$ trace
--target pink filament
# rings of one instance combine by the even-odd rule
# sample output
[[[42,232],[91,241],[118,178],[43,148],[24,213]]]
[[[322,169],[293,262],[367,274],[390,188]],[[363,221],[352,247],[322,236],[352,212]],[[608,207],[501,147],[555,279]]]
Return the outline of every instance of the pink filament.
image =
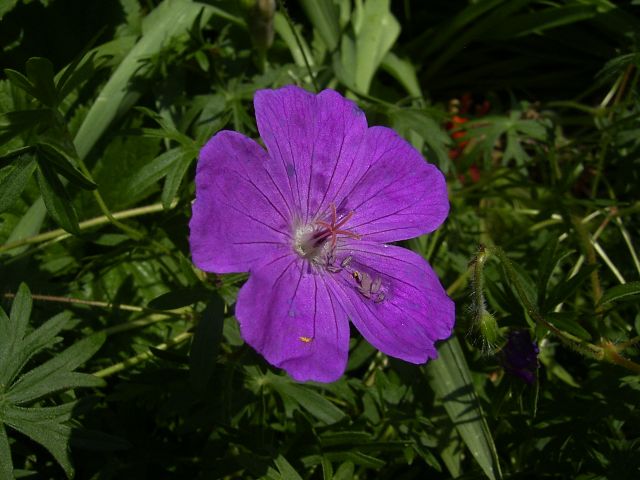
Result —
[[[339,223],[336,223],[337,219],[337,214],[335,205],[331,202],[330,206],[332,211],[332,215],[331,224],[324,221],[316,221],[317,224],[320,225],[327,230],[323,232],[317,237],[317,241],[323,239],[331,235],[331,244],[332,248],[335,247],[337,240],[337,235],[344,235],[351,238],[360,239],[359,235],[348,230],[343,230],[339,228],[344,226],[350,219],[353,215],[353,211],[349,212]]]

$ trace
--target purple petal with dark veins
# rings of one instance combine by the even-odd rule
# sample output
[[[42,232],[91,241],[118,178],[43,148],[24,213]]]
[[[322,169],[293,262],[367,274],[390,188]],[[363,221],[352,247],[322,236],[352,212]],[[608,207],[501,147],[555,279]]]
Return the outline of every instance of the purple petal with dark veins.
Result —
[[[290,190],[294,206],[305,220],[314,218],[319,212],[321,217],[326,217],[331,203],[336,205],[339,217],[354,211],[353,217],[343,228],[357,232],[370,241],[390,242],[414,237],[435,230],[446,218],[449,208],[446,184],[443,176],[436,167],[425,162],[420,153],[391,129],[383,127],[368,128],[364,114],[354,103],[333,90],[325,90],[317,96],[293,85],[276,90],[262,90],[257,92],[254,100],[258,127],[270,155],[275,161],[268,165],[279,172],[278,178],[288,177],[288,184],[281,186]]]
[[[336,201],[342,211],[354,211],[354,215],[345,228],[357,232],[367,241],[382,242],[391,242],[415,237],[432,231],[439,227],[448,214],[449,206],[446,182],[442,173],[433,165],[426,162],[418,151],[391,129],[384,127],[373,127],[368,130],[363,151],[371,163],[356,183],[353,189]]]
[[[299,381],[309,381],[330,382],[338,379],[344,371],[348,355],[349,335],[349,325],[347,315],[324,274],[314,271],[307,262],[290,253],[273,258],[252,269],[249,279],[239,292],[236,309],[236,314],[244,340],[262,355],[270,363],[287,371],[292,378]]]
[[[404,248],[361,241],[353,241],[341,247],[336,257],[339,262],[350,256],[349,266],[333,277],[340,293],[340,300],[354,325],[371,344],[388,355],[419,364],[437,356],[435,341],[448,338],[451,334],[455,318],[454,303],[446,294],[439,280],[429,265],[421,256]]]
[[[201,150],[196,172],[196,199],[193,205],[190,226],[190,244],[194,264],[204,271],[220,273],[248,271],[255,263],[273,252],[291,249],[290,245],[291,229],[290,223],[291,213],[287,198],[270,176],[266,165],[270,160],[265,151],[254,141],[236,132],[222,131],[215,135]]]
[[[320,211],[326,211],[339,193],[350,191],[367,166],[362,153],[364,136],[367,131],[367,123],[364,113],[351,101],[332,90],[326,90],[316,95],[293,85],[276,90],[261,90],[256,93],[254,101],[258,128],[273,161],[269,166],[288,179],[285,187],[289,189],[293,198],[293,204],[298,210],[303,220],[311,219]]]

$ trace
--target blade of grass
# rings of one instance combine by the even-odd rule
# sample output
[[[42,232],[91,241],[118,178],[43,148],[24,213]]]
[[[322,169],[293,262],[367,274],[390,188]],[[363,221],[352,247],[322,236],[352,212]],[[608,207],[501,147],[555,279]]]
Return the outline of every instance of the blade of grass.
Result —
[[[88,153],[118,114],[135,102],[140,93],[131,89],[131,79],[135,76],[144,76],[148,71],[143,61],[158,53],[173,38],[179,35],[187,33],[201,9],[205,8],[204,22],[213,12],[203,5],[194,3],[188,0],[170,1],[165,0],[146,17],[143,22],[143,36],[119,65],[104,87],[91,107],[74,140],[79,157],[84,159]]]
[[[474,387],[466,360],[456,337],[452,337],[438,347],[439,358],[429,362],[425,368],[428,379],[437,396],[443,401],[444,407],[466,445],[488,478],[495,480],[502,477],[496,448],[477,396]]]

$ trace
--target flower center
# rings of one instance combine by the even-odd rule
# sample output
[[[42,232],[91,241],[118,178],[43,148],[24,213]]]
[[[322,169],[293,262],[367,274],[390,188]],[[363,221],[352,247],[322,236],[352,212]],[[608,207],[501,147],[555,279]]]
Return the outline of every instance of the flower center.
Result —
[[[330,204],[331,212],[330,219],[326,220],[315,220],[310,224],[301,226],[295,229],[294,236],[294,249],[298,255],[309,260],[316,262],[321,258],[329,257],[335,248],[338,240],[338,235],[359,239],[359,235],[351,231],[342,228],[353,216],[353,212],[350,212],[338,221],[335,204]]]

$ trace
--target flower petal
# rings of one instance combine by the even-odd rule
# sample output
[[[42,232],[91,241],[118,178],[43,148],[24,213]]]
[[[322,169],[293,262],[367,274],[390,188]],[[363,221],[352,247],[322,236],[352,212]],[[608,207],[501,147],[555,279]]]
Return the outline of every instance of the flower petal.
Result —
[[[325,90],[316,95],[295,86],[289,86],[276,90],[261,90],[256,92],[254,102],[258,129],[274,162],[269,165],[273,173],[279,172],[279,178],[287,178],[283,187],[292,192],[293,204],[304,222],[315,217],[320,212],[327,210],[328,205],[342,192],[348,192],[354,187],[354,183],[364,172],[368,165],[365,159],[363,139],[367,131],[367,122],[364,114],[354,102],[346,99],[333,90]]]
[[[338,379],[344,371],[348,355],[349,327],[347,316],[327,282],[324,273],[316,271],[305,261],[292,254],[288,254],[273,258],[252,270],[249,279],[239,292],[236,308],[236,316],[239,321],[242,335],[246,342],[263,355],[268,362],[285,370],[297,381],[312,380],[322,382],[330,382]]]
[[[385,242],[407,239],[435,230],[446,218],[449,208],[446,184],[443,176],[436,167],[425,162],[420,153],[392,130],[384,127],[367,128],[366,118],[356,104],[332,90],[325,90],[316,95],[293,85],[276,90],[261,90],[256,93],[254,101],[258,128],[273,161],[269,166],[274,177],[288,179],[280,187],[291,192],[294,208],[305,222],[318,216],[327,217],[330,211],[329,206],[333,202],[340,218],[354,210],[354,215],[344,228],[366,236],[367,240]]]
[[[388,355],[419,364],[437,356],[435,342],[450,337],[455,319],[454,303],[447,295],[434,272],[425,260],[417,254],[404,248],[361,241],[357,241],[347,246],[342,246],[336,253],[336,264],[345,267],[333,276],[342,301],[353,324],[372,345]]]
[[[196,199],[192,207],[192,217],[190,223],[190,244],[194,264],[205,271],[223,273],[248,271],[256,261],[262,260],[268,253],[290,248],[290,213],[287,199],[267,170],[266,165],[270,160],[265,151],[254,141],[236,132],[222,131],[215,135],[201,150],[196,173]]]
[[[369,159],[369,166],[357,181],[354,188],[346,193],[337,203],[341,212],[354,211],[351,221],[343,228],[356,232],[368,241],[383,242],[397,241],[415,237],[432,231],[439,227],[448,214],[449,206],[446,182],[444,176],[434,165],[427,163],[418,151],[391,129],[384,127],[373,127],[368,130],[364,150]]]

